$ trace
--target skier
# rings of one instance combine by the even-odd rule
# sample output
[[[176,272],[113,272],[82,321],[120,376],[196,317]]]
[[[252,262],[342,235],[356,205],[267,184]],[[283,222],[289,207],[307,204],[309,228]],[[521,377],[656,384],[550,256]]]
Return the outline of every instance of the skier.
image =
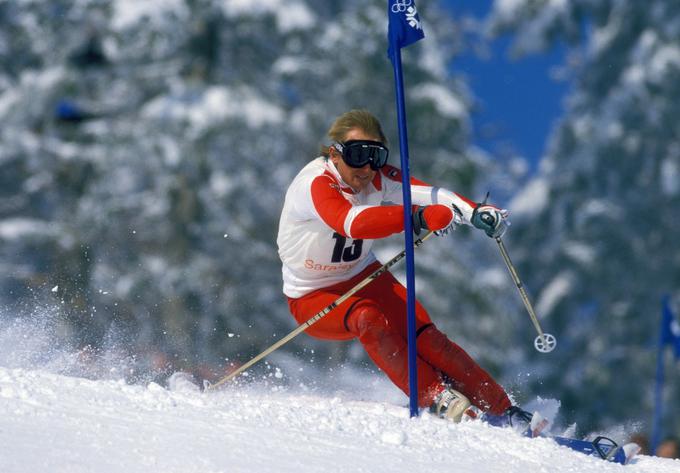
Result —
[[[352,110],[338,117],[327,132],[333,144],[323,148],[321,156],[313,160],[302,169],[288,188],[280,220],[277,242],[282,263],[283,287],[292,314],[299,324],[305,322],[381,266],[371,251],[373,240],[404,231],[401,171],[387,163],[389,153],[380,123],[369,111]],[[447,338],[435,325],[422,305],[416,301],[418,404],[439,416],[458,422],[472,403],[496,424],[511,423],[516,417],[528,422],[530,415],[512,404],[503,388],[459,346]],[[309,335],[320,339],[343,340],[358,338],[371,359],[404,393],[409,394],[406,331],[406,289],[388,271],[379,277],[306,330]],[[492,237],[500,236],[507,228],[507,211],[488,204],[477,204],[453,192],[411,179],[413,229],[418,233],[424,230],[445,233],[453,225],[470,224]]]

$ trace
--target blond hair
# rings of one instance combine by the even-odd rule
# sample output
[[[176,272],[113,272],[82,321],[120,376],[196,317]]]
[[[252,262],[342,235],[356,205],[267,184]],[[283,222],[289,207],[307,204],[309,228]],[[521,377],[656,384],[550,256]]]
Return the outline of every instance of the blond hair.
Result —
[[[377,137],[383,144],[387,145],[387,141],[379,121],[375,116],[368,111],[363,109],[355,109],[344,113],[335,119],[327,133],[328,137],[334,142],[344,142],[347,134],[353,129],[359,129],[369,135]],[[327,146],[323,146],[321,151],[324,156],[328,157],[329,153]]]

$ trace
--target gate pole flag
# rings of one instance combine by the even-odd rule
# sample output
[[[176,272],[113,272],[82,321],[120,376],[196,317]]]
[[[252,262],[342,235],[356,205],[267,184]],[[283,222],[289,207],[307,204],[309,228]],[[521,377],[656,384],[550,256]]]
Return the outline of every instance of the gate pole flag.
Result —
[[[415,304],[415,276],[413,248],[412,210],[411,201],[409,160],[404,91],[401,55],[401,49],[423,38],[424,34],[414,0],[388,0],[388,16],[389,20],[388,33],[388,55],[392,61],[394,72],[401,161],[403,195],[407,282],[407,317],[410,413],[411,417],[418,416],[418,400]]]

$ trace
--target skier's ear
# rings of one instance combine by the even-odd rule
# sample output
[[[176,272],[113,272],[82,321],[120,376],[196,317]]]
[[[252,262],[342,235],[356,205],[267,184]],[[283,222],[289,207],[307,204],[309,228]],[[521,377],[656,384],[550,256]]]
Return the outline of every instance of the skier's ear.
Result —
[[[333,164],[337,165],[339,160],[343,159],[341,155],[338,151],[333,145],[329,146],[329,156]]]

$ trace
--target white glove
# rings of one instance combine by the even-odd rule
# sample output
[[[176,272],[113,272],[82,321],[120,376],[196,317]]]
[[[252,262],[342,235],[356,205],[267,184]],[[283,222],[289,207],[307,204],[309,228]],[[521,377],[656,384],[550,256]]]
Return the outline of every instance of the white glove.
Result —
[[[492,205],[484,204],[479,204],[474,210],[470,221],[473,226],[484,231],[490,238],[500,238],[505,232],[510,223],[507,219],[509,214],[508,210],[504,209],[500,209]]]

